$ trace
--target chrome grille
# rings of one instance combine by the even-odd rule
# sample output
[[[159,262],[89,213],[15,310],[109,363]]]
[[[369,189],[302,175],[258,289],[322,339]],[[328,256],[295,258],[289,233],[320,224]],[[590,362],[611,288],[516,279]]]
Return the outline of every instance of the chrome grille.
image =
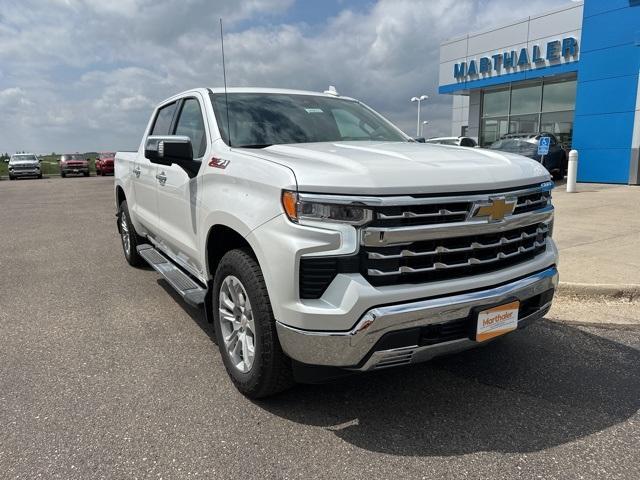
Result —
[[[12,169],[17,170],[33,170],[37,168],[39,166],[36,164],[19,164],[15,165],[12,165]]]
[[[302,258],[300,262],[299,279],[300,297],[304,299],[320,298],[336,276],[341,273],[359,273],[375,286],[408,283],[425,283],[472,276],[499,270],[530,260],[545,252],[554,214],[551,199],[552,181],[512,189],[442,195],[361,196],[300,194],[305,200],[344,205],[363,205],[372,212],[371,221],[359,229],[360,239],[359,251],[352,255]]]
[[[376,210],[375,219],[372,225],[379,226],[423,225],[464,221],[469,214],[472,203],[468,202],[461,202],[457,203],[431,204],[420,205],[398,206],[382,207]]]
[[[410,245],[379,247],[363,247],[363,274],[372,284],[379,285],[393,283],[412,283],[443,280],[482,273],[506,267],[529,259],[545,250],[549,227],[545,223],[541,223],[502,232],[414,242]]]
[[[490,195],[475,194],[456,197],[399,197],[397,206],[392,199],[388,199],[388,205],[374,206],[374,220],[370,225],[374,227],[384,227],[443,224],[467,221],[472,216],[474,202],[484,198],[502,196],[516,202],[513,215],[524,213],[542,208],[550,202],[552,185],[550,182],[539,186],[529,187],[512,191],[491,193]]]

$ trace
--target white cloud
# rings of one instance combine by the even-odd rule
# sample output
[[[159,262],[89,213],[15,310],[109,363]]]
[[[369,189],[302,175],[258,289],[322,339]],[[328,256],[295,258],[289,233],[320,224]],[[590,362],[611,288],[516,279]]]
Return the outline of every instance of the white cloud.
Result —
[[[273,86],[323,90],[331,83],[342,93],[362,99],[410,132],[414,129],[415,107],[408,99],[415,94],[427,93],[431,97],[424,107],[423,116],[430,121],[429,130],[432,134],[449,133],[451,97],[437,95],[437,72],[439,45],[443,39],[514,18],[511,0],[431,0],[427,1],[381,0],[364,10],[349,9],[348,1],[340,14],[313,27],[300,23],[283,24],[278,21],[293,0],[122,0],[100,1],[78,0],[3,0],[0,9],[0,150],[105,150],[136,147],[153,105],[169,95],[196,86],[217,86],[222,84],[218,17],[224,17],[227,31],[225,39],[229,85]],[[558,4],[553,0],[534,0],[519,6],[518,16],[541,12]]]

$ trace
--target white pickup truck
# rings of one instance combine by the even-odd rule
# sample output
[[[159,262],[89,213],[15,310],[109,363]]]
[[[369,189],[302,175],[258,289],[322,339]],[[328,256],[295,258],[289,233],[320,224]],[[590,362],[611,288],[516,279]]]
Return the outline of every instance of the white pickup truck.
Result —
[[[273,89],[235,88],[227,90],[202,88],[184,92],[162,102],[153,112],[137,152],[118,152],[115,161],[115,195],[119,230],[126,259],[133,266],[149,263],[192,305],[203,305],[208,321],[213,322],[221,355],[231,380],[243,394],[256,398],[276,393],[296,381],[315,382],[357,372],[409,364],[480,345],[547,314],[558,282],[557,250],[552,239],[553,217],[550,175],[539,163],[524,157],[489,150],[417,143],[362,102],[335,94]]]

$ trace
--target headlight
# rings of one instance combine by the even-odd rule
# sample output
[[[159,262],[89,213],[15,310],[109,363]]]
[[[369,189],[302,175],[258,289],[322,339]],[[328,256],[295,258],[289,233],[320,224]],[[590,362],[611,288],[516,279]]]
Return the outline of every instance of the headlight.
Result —
[[[310,201],[300,198],[296,192],[288,191],[283,191],[282,196],[282,205],[289,219],[293,222],[298,223],[303,220],[322,221],[351,224],[356,226],[364,224],[371,220],[372,216],[371,210],[358,205],[346,204],[333,204],[328,202]]]

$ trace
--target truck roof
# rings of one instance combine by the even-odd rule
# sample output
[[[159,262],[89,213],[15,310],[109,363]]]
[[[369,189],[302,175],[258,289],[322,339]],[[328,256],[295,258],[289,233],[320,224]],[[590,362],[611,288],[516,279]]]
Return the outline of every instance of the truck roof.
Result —
[[[356,100],[352,98],[340,95],[329,94],[321,92],[303,90],[263,87],[228,87],[226,91],[229,93],[270,93],[296,95],[307,95],[320,96],[332,98],[340,98],[348,100]],[[181,97],[188,93],[197,91],[203,94],[207,94],[210,91],[215,94],[221,94],[225,93],[224,87],[212,87],[208,88],[202,87],[188,90],[177,94],[162,101],[162,103]]]

